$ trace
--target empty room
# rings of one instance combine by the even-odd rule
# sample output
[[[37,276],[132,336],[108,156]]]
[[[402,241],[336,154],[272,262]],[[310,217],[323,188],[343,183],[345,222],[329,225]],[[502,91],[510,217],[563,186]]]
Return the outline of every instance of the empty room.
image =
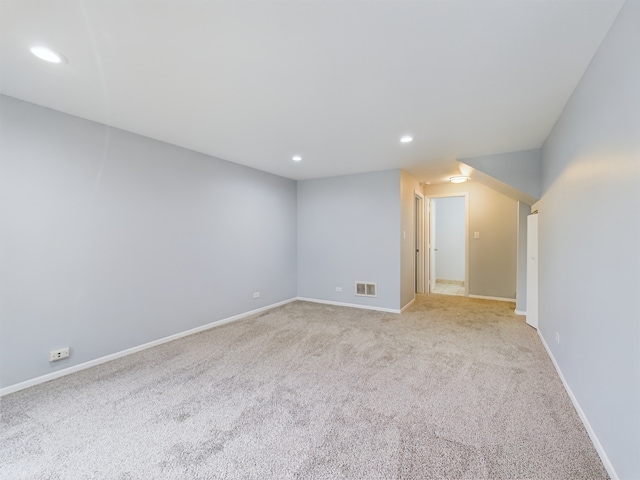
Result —
[[[640,0],[328,0],[3,0],[0,4],[0,478],[377,479],[640,479]]]

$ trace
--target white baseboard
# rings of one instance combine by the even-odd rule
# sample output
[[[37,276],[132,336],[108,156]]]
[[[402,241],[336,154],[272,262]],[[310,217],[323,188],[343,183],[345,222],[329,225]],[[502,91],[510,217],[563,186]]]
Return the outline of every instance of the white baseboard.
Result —
[[[404,312],[404,311],[412,305],[415,301],[415,295],[414,298],[408,303],[403,307],[401,308],[400,313]]]
[[[482,299],[500,301],[516,303],[516,298],[510,298],[498,297],[488,296],[469,294],[468,296],[469,298]]]
[[[324,300],[302,297],[297,297],[297,300],[330,305],[347,307],[363,309],[379,311],[391,313],[401,313],[400,309],[392,309],[380,307],[354,304]]]
[[[521,311],[517,309],[514,310],[515,314],[523,316],[526,316],[526,312],[525,311]]]
[[[227,318],[212,322],[208,324],[175,334],[137,346],[92,360],[64,369],[37,377],[26,381],[11,385],[0,389],[0,397],[49,381],[104,363],[166,343],[228,323],[268,310],[296,301],[296,297]]]
[[[563,385],[569,396],[582,422],[585,427],[594,446],[609,475],[612,480],[618,480],[619,478],[615,470],[597,436],[590,424],[585,414],[564,377],[562,372],[540,330],[538,330],[538,334],[544,347],[554,366],[561,380]]]

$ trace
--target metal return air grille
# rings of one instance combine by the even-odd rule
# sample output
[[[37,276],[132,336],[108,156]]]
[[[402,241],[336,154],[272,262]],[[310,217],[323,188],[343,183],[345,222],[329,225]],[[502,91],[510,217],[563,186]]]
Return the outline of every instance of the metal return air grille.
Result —
[[[377,297],[377,284],[373,282],[355,282],[355,295],[360,296]]]

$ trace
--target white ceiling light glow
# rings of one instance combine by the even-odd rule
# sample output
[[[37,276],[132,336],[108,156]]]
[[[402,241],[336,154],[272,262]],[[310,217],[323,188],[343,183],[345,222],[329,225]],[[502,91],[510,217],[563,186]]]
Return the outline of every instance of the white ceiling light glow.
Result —
[[[292,160],[298,162],[302,160],[302,157],[299,155],[294,155],[293,157],[292,155]]]
[[[413,141],[413,137],[409,135],[405,135],[401,137],[400,142],[403,143],[409,143]]]
[[[42,60],[52,63],[58,64],[67,62],[67,60],[64,56],[45,47],[39,46],[35,46],[30,49],[31,53]]]
[[[453,176],[449,179],[451,183],[463,183],[467,181],[468,181],[469,178],[466,176],[458,175],[460,176]]]

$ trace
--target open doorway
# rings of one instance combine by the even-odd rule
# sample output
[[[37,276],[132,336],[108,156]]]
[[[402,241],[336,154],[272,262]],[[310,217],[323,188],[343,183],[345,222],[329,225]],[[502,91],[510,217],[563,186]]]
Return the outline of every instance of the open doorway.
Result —
[[[429,196],[427,202],[428,218],[428,257],[429,271],[428,280],[428,292],[455,295],[468,295],[469,290],[468,247],[468,193],[454,195],[438,196]]]

